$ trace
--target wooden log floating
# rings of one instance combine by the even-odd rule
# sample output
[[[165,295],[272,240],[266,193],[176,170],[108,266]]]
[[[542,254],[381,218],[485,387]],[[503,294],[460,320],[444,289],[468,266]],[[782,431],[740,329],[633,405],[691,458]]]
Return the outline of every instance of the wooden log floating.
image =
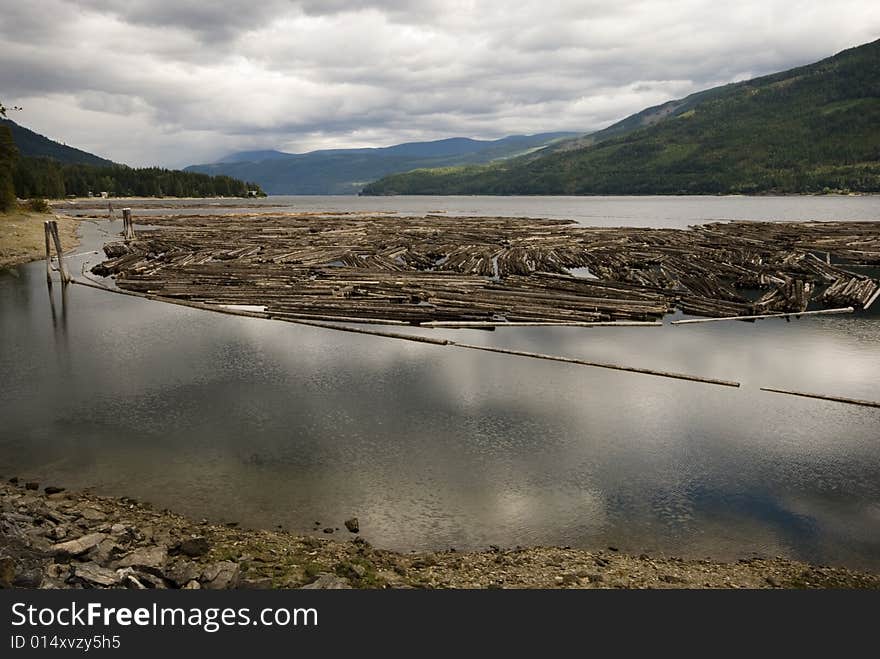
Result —
[[[742,321],[775,318],[785,318],[807,316],[854,313],[855,309],[852,307],[844,307],[846,308],[815,310],[790,313],[768,314],[744,316],[737,316],[714,318],[686,319],[670,322],[670,324],[675,325],[692,324],[725,321],[733,321],[737,320]]]
[[[276,320],[325,329],[442,346],[449,346],[546,360],[649,375],[731,387],[739,387],[741,383],[670,372],[594,362],[572,358],[461,343],[441,338],[375,330],[326,322],[273,316],[264,312],[257,312],[226,308],[219,306],[155,296],[123,290],[110,289],[86,280],[74,279],[74,283],[102,291],[167,302],[173,304],[230,315],[272,320]]]
[[[664,324],[659,321],[633,321],[581,322],[572,321],[564,322],[505,322],[483,321],[429,321],[420,323],[420,327],[443,328],[489,328],[512,327],[647,327],[660,327]]]
[[[872,296],[868,299],[863,308],[866,312],[872,305],[880,296],[880,286],[878,286],[876,290]]]
[[[787,390],[765,387],[761,387],[762,391],[784,394],[801,397],[810,398],[861,406],[880,408],[880,402],[848,398],[844,397],[823,395],[819,394],[809,393]]]
[[[736,382],[650,369],[631,367],[614,364],[595,362],[573,358],[494,347],[452,342],[455,346],[463,348],[546,360],[569,363],[606,369],[631,372],[649,375],[684,380],[730,387],[740,387],[740,383]]]

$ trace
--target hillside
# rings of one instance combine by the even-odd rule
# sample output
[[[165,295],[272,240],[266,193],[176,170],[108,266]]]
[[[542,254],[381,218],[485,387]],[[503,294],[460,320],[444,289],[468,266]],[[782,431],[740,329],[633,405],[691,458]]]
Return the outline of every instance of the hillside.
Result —
[[[528,136],[512,136],[492,141],[456,138],[427,142],[408,143],[381,148],[341,149],[316,151],[302,154],[288,154],[276,151],[258,151],[242,152],[226,157],[224,162],[186,167],[186,171],[226,175],[257,182],[270,194],[357,194],[367,182],[395,172],[403,172],[419,168],[485,163],[522,155],[577,134],[557,132]]]
[[[807,66],[709,90],[642,111],[598,133],[557,144],[538,157],[516,159],[491,165],[425,170],[390,176],[364,187],[364,194],[611,194],[808,193],[829,190],[880,192],[880,39]]]
[[[69,195],[84,196],[94,193],[105,192],[112,196],[171,196],[182,197],[247,196],[264,194],[258,185],[225,176],[209,176],[202,174],[154,167],[142,168],[131,168],[56,142],[8,120],[0,118],[0,211],[11,210],[15,205],[15,198],[61,198]]]
[[[50,139],[18,124],[10,120],[0,118],[0,125],[6,126],[11,130],[13,139],[21,157],[47,157],[66,164],[84,164],[105,166],[112,165],[112,161],[76,148],[70,147]]]

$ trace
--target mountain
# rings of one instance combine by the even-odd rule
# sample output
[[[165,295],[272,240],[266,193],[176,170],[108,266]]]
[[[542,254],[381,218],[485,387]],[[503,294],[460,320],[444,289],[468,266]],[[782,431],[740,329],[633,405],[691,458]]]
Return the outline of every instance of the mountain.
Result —
[[[221,158],[218,162],[224,163],[243,162],[249,162],[274,159],[277,158],[284,158],[293,154],[272,150],[254,150],[252,151],[240,151]]]
[[[574,137],[576,133],[555,132],[528,136],[518,135],[490,141],[456,138],[427,142],[406,143],[382,148],[340,149],[315,151],[302,154],[289,154],[277,151],[246,151],[233,154],[218,163],[190,166],[185,170],[209,174],[223,174],[258,183],[268,194],[356,194],[367,183],[389,174],[421,168],[485,163],[526,154],[563,139]]]
[[[0,125],[6,126],[11,130],[14,141],[21,157],[48,157],[66,164],[113,165],[112,161],[100,157],[82,150],[64,145],[17,124],[10,120],[0,118]]]
[[[849,191],[880,192],[880,40],[845,51],[819,62],[779,73],[707,90],[641,111],[599,132],[558,143],[532,156],[487,165],[424,170],[389,176],[365,187],[364,194],[680,194]]]

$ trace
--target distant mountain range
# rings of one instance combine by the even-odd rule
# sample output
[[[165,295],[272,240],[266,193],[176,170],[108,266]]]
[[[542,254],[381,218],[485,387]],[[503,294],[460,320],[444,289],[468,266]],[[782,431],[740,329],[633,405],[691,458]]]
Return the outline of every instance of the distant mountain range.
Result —
[[[214,175],[222,174],[258,183],[268,194],[356,194],[368,183],[389,174],[423,168],[487,163],[524,155],[579,134],[568,132],[554,132],[528,136],[517,135],[489,141],[457,137],[435,141],[407,143],[381,148],[369,148],[322,150],[299,154],[291,154],[272,150],[246,151],[230,154],[217,163],[190,166],[184,170]]]
[[[112,161],[84,151],[59,143],[20,125],[11,120],[0,118],[0,125],[9,127],[14,141],[20,155],[24,157],[48,157],[65,164],[113,165]]]
[[[599,132],[563,141],[526,156],[481,166],[421,170],[391,175],[365,187],[364,194],[678,194],[851,191],[880,192],[880,40],[842,52],[816,63],[769,76],[714,88],[643,110]]]

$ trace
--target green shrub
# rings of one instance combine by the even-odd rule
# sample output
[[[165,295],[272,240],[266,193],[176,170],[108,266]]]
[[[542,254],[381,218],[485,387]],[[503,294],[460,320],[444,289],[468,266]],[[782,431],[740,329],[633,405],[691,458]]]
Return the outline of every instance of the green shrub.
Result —
[[[50,211],[50,207],[46,200],[42,198],[30,198],[25,204],[28,211],[38,213],[47,213]]]

